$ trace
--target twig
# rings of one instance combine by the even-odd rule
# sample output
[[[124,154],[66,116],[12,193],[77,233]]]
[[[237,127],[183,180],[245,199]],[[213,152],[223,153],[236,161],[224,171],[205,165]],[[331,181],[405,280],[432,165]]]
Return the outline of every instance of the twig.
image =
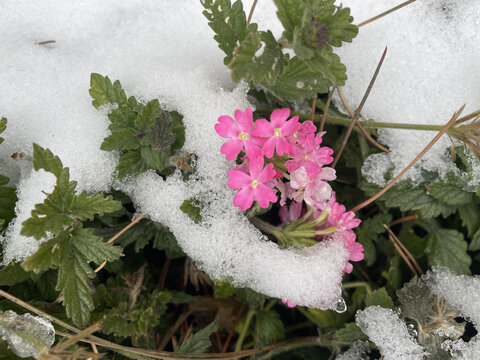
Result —
[[[407,264],[412,271],[415,276],[419,276],[424,273],[421,268],[413,256],[393,232],[386,224],[381,225],[388,231],[389,237],[397,251],[401,256]]]
[[[358,119],[355,119],[355,124],[370,143],[378,148],[383,151],[388,153],[390,150],[386,148],[373,139],[369,133],[365,130],[361,123]],[[354,113],[353,113],[348,104],[341,89],[342,88],[337,88],[342,103],[352,119],[355,117]]]
[[[247,25],[250,24],[255,8],[258,1],[259,0],[254,0],[254,1],[252,5],[248,16]]]
[[[389,224],[390,226],[391,227],[399,224],[404,222],[416,220],[418,219],[418,215],[414,214],[415,215],[412,215],[400,218],[393,221]]]
[[[361,27],[372,22],[377,20],[395,11],[416,1],[417,0],[410,0],[406,1],[384,12],[369,19],[358,24],[357,27]]]
[[[74,336],[70,337],[68,340],[58,343],[52,350],[53,353],[57,353],[67,349],[70,346],[74,344],[82,338],[86,337],[92,334],[101,329],[102,325],[102,321],[100,321],[85,329]]]
[[[175,323],[167,332],[164,336],[159,346],[159,349],[164,350],[164,349],[177,330],[183,323],[193,312],[192,310],[188,310],[188,311],[180,315],[177,319]]]
[[[221,351],[223,353],[225,353],[227,350],[231,340],[235,332],[237,326],[239,322],[246,307],[246,303],[243,303],[234,321],[231,331],[230,331]]]
[[[335,92],[336,87],[333,87],[328,96],[325,106],[322,116],[319,131],[321,132],[323,131],[325,123],[327,116],[328,110],[333,96],[334,90]],[[311,121],[314,122],[315,117],[313,113],[312,116]]]
[[[56,41],[54,40],[47,40],[45,41],[41,41],[36,44],[39,45],[44,45],[52,43],[56,43]]]
[[[332,163],[332,167],[335,167],[339,160],[345,147],[349,137],[357,120],[357,118],[363,107],[368,97],[376,79],[385,58],[387,51],[387,46],[382,55],[372,78],[362,99],[359,105],[356,110],[351,122],[348,128],[339,150],[336,155],[334,162]]]
[[[455,122],[461,113],[464,109],[466,105],[463,105],[453,116],[451,119],[442,129],[419,154],[407,167],[379,192],[365,201],[351,209],[351,211],[355,212],[359,210],[368,205],[377,199],[392,187],[412,166],[420,160],[423,156],[447,131]]]
[[[311,119],[309,119],[313,122],[312,123],[314,122],[316,107],[317,100],[317,96],[316,95],[312,102],[311,113]]]

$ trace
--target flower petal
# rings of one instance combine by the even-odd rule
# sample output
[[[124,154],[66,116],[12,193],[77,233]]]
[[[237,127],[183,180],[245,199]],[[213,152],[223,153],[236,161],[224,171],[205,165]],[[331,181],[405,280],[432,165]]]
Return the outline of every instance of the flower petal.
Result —
[[[264,162],[263,156],[259,156],[248,160],[250,161],[249,162],[249,169],[251,178],[259,180],[259,177],[261,173],[263,168]]]
[[[271,162],[270,164],[267,164],[264,169],[260,172],[257,178],[260,183],[265,183],[269,181],[275,177],[276,175],[276,169],[275,171],[274,166]]]
[[[277,142],[277,138],[273,137],[272,137],[268,139],[263,146],[262,150],[262,154],[266,156],[268,158],[272,158],[275,150],[275,146]]]
[[[270,116],[271,121],[273,128],[281,128],[290,115],[290,109],[286,108],[281,108],[283,109],[278,109],[274,110]]]
[[[258,184],[256,188],[255,189],[255,197],[258,202],[259,206],[262,208],[266,208],[268,207],[270,202],[274,203],[278,200],[274,193],[272,189],[263,184]]]
[[[288,136],[292,134],[301,128],[301,124],[298,121],[298,116],[294,116],[289,120],[282,126],[282,135],[284,136]]]
[[[250,186],[249,186],[242,188],[234,197],[233,202],[234,206],[240,206],[240,211],[244,211],[248,209],[252,206],[255,196],[255,192],[253,188]]]
[[[226,155],[226,159],[229,161],[233,160],[240,152],[242,150],[243,146],[243,141],[237,138],[238,139],[233,139],[225,143],[221,146],[220,151],[221,153]]]
[[[239,170],[231,170],[226,173],[231,178],[227,181],[227,185],[232,189],[242,188],[250,185],[250,184],[252,180],[250,176],[244,172]]]
[[[240,110],[236,110],[234,114],[236,120],[238,121],[240,130],[243,132],[250,134],[253,124],[253,116],[252,111],[249,107],[243,112]]]
[[[255,121],[255,127],[252,131],[251,134],[252,136],[256,136],[264,138],[266,138],[270,137],[274,135],[274,129],[271,123],[265,119],[259,119]]]
[[[215,124],[214,128],[218,135],[225,138],[236,138],[240,132],[240,128],[239,130],[238,125],[230,116],[223,115],[218,118],[219,123]]]

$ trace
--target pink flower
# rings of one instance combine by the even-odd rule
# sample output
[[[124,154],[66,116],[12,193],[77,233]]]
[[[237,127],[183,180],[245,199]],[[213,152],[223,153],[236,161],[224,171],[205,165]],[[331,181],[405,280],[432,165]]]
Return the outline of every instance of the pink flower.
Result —
[[[231,189],[240,189],[233,199],[234,206],[240,206],[240,210],[244,211],[250,208],[255,200],[257,201],[260,207],[267,208],[270,202],[276,202],[277,198],[273,190],[265,184],[273,179],[276,173],[271,163],[264,167],[263,169],[264,161],[263,157],[249,159],[249,173],[237,170],[231,170],[227,173],[230,178],[227,183]]]
[[[286,165],[289,172],[293,172],[302,166],[306,167],[307,174],[311,177],[315,176],[317,169],[323,165],[331,163],[334,159],[330,156],[333,152],[333,150],[327,147],[320,147],[323,133],[315,135],[313,134],[309,134],[304,137],[302,142],[299,142],[299,145],[291,147],[290,155],[292,159],[285,162]]]
[[[325,180],[330,181],[336,179],[335,170],[332,168],[326,167],[317,169],[315,176],[313,178],[308,175],[306,168],[303,166],[291,173],[291,179],[290,183],[291,187],[298,190],[293,195],[294,201],[301,201],[301,197],[308,205],[313,206],[315,202],[324,202],[329,200],[332,195],[332,188]]]
[[[263,145],[262,154],[267,156],[267,158],[272,158],[275,150],[279,156],[282,156],[290,151],[290,144],[288,140],[289,136],[299,129],[301,125],[298,121],[298,116],[293,117],[287,121],[291,111],[287,108],[279,109],[273,111],[270,117],[271,123],[265,119],[260,119],[255,122],[255,128],[252,132],[252,135],[267,139]]]
[[[305,209],[303,207],[303,203],[299,203],[294,201],[292,201],[289,206],[285,205],[280,208],[279,212],[279,216],[282,221],[282,223],[290,223],[297,220],[304,214],[301,213],[305,213]]]
[[[229,161],[234,159],[241,151],[244,147],[248,158],[259,156],[261,151],[260,146],[264,144],[262,139],[251,135],[253,124],[253,115],[251,109],[247,108],[243,113],[241,110],[236,110],[234,114],[236,121],[229,116],[223,115],[218,118],[219,123],[215,124],[215,131],[222,137],[231,139],[223,144],[220,149],[221,153],[226,155],[226,159]]]
[[[286,304],[289,308],[292,308],[296,306],[297,304],[288,300],[282,299],[282,303]]]
[[[284,183],[280,180],[279,179],[277,185],[276,183],[276,187],[280,192],[281,196],[280,197],[280,206],[284,206],[286,203],[287,198],[292,198],[293,189],[291,187],[289,182]]]
[[[301,123],[301,127],[291,135],[288,139],[292,144],[297,141],[302,144],[305,138],[308,134],[313,133],[317,130],[316,126],[314,125],[312,121],[308,120]]]

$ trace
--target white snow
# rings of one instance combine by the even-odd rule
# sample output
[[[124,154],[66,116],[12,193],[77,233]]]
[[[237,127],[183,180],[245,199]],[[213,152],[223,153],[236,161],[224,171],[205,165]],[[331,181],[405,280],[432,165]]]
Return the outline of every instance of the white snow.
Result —
[[[356,323],[369,338],[373,342],[377,345],[385,360],[422,360],[426,354],[424,350],[410,334],[404,321],[400,319],[398,314],[392,310],[376,306],[371,306],[362,311],[358,311],[356,317]]]
[[[336,357],[336,360],[361,360],[366,359],[366,354],[369,350],[368,343],[369,342],[357,341],[352,344],[352,345],[347,351],[341,354]]]
[[[231,166],[218,151],[223,140],[215,134],[213,127],[218,117],[249,106],[244,83],[235,88],[223,63],[224,54],[219,50],[198,1],[186,0],[124,0],[63,2],[58,0],[50,0],[39,3],[23,0],[5,0],[0,3],[0,111],[9,121],[4,143],[0,147],[1,170],[17,186],[20,199],[16,210],[17,218],[9,228],[4,241],[4,264],[15,259],[19,261],[36,251],[38,242],[20,235],[21,222],[27,218],[34,204],[44,200],[43,191],[50,192],[54,181],[48,174],[33,172],[28,162],[10,160],[11,153],[19,151],[32,155],[32,141],[51,149],[70,169],[72,179],[78,181],[78,189],[93,192],[108,190],[113,184],[112,175],[118,160],[116,154],[100,151],[100,144],[108,132],[106,114],[93,108],[88,91],[90,74],[96,72],[120,80],[127,94],[146,100],[157,98],[166,109],[174,109],[183,114],[186,127],[185,150],[193,152],[198,156],[196,176],[185,183],[176,175],[164,180],[152,173],[147,173],[126,184],[115,183],[115,187],[128,192],[133,198],[138,209],[171,228],[183,249],[213,278],[228,280],[239,286],[246,286],[271,296],[288,299],[302,305],[324,308],[333,306],[341,294],[341,277],[348,255],[339,240],[302,250],[281,250],[274,244],[265,240],[232,204],[234,192],[226,186],[226,172]],[[273,27],[276,37],[281,34],[273,3],[261,0],[253,17],[262,29]],[[178,209],[183,201],[195,195],[205,200],[204,223],[194,224]],[[37,42],[52,40],[57,42],[43,45]],[[245,4],[247,14],[251,5]]]
[[[444,125],[458,108],[467,103],[463,116],[480,108],[480,12],[479,2],[474,0],[421,0],[413,3],[376,21],[361,27],[352,44],[346,44],[336,51],[347,68],[348,81],[342,89],[351,107],[358,105],[368,85],[385,47],[388,46],[388,52],[375,84],[362,112],[364,118],[382,122]],[[362,171],[369,181],[381,185],[385,184],[384,173],[391,168],[394,176],[407,166],[434,136],[436,132],[389,129],[379,129],[379,141],[392,149],[391,153],[370,156],[365,163]],[[449,150],[451,142],[447,136],[443,137],[404,178],[417,183],[423,180],[421,170],[437,172],[441,177],[451,171],[459,173],[450,157]],[[401,0],[338,0],[346,7],[350,7],[357,24],[400,4]],[[343,108],[337,96],[336,105]]]

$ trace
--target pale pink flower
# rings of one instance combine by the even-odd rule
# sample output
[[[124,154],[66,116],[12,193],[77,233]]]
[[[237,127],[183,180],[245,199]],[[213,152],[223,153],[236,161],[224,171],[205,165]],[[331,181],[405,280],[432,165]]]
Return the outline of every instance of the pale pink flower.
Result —
[[[286,203],[287,198],[292,198],[293,189],[291,187],[289,182],[285,182],[285,183],[280,180],[279,179],[277,185],[276,183],[276,187],[280,192],[280,203],[279,201],[280,206],[284,206]],[[301,202],[304,199],[302,198]]]
[[[302,144],[305,138],[308,134],[313,133],[317,130],[316,126],[314,125],[312,121],[308,120],[301,123],[301,127],[296,131],[289,137],[288,138],[289,142],[293,144],[297,141]],[[325,132],[320,133],[323,135]]]
[[[272,158],[275,151],[279,156],[283,156],[286,152],[288,154],[290,150],[290,145],[288,138],[302,126],[298,121],[298,116],[293,117],[287,121],[291,111],[287,108],[282,109],[277,109],[273,111],[270,117],[271,121],[267,121],[266,119],[258,119],[255,123],[255,128],[251,135],[267,139],[263,145],[262,150],[262,154],[267,156],[267,158]]]
[[[285,205],[280,208],[279,213],[278,213],[281,220],[284,224],[293,222],[299,219],[305,212],[305,210],[303,206],[303,203],[299,203],[294,201],[292,201],[289,206]]]
[[[312,206],[316,202],[324,202],[329,200],[332,195],[332,188],[326,181],[336,180],[335,169],[328,167],[318,168],[314,177],[312,179],[308,174],[306,168],[303,166],[291,173],[291,179],[290,183],[291,187],[297,190],[293,197],[296,201],[300,201],[301,197],[308,205]]]
[[[292,308],[296,306],[297,304],[291,301],[284,299],[282,299],[282,303],[286,304],[289,308]]]
[[[263,157],[258,157],[256,158],[249,159],[249,173],[237,170],[231,170],[227,173],[230,178],[227,183],[230,188],[240,190],[235,196],[233,200],[234,206],[240,206],[241,211],[244,211],[250,208],[255,200],[257,201],[260,207],[267,208],[270,202],[276,202],[277,198],[273,190],[265,184],[269,182],[274,178],[276,172],[271,163],[263,167],[264,163]]]
[[[286,167],[290,173],[303,166],[305,167],[308,175],[312,178],[316,173],[318,168],[324,165],[331,163],[334,159],[329,155],[333,154],[333,150],[328,147],[320,147],[323,133],[319,134],[309,134],[305,136],[302,142],[299,142],[299,145],[293,146],[291,148],[290,155],[292,159],[285,162]]]
[[[220,149],[221,153],[226,155],[228,161],[232,160],[245,148],[246,155],[250,158],[260,155],[261,150],[260,146],[263,145],[263,139],[252,135],[253,121],[252,109],[247,108],[243,113],[241,110],[236,110],[234,114],[235,120],[229,116],[225,115],[219,117],[218,122],[215,126],[215,131],[222,137],[231,139],[223,144]]]

